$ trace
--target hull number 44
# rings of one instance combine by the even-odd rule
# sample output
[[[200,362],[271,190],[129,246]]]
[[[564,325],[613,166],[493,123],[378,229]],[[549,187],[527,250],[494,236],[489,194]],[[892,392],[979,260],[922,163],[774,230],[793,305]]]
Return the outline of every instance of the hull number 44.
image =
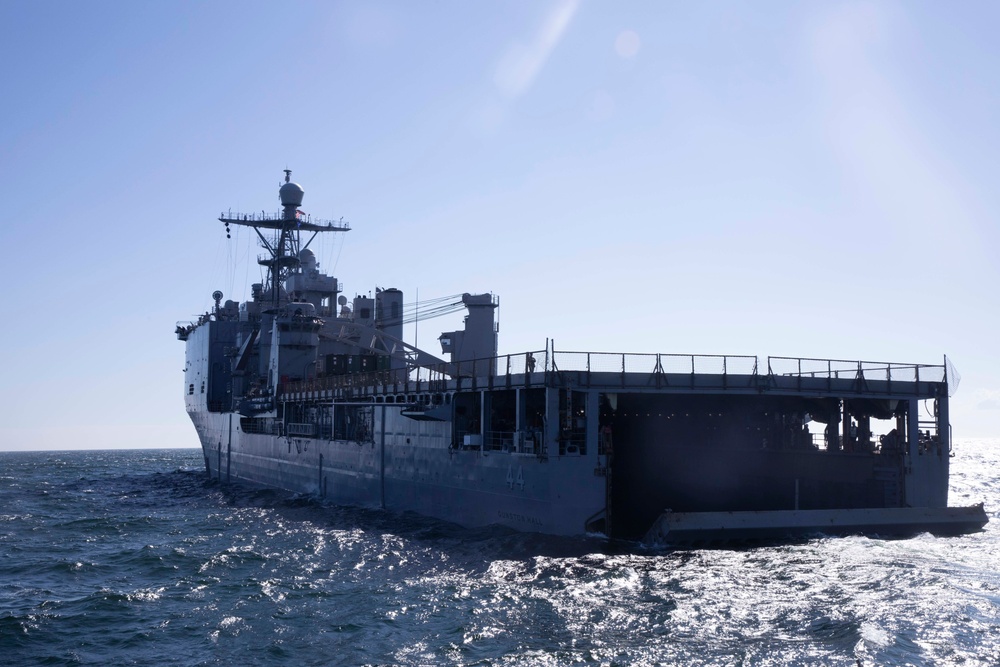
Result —
[[[517,489],[523,491],[524,487],[524,479],[522,466],[518,466],[516,477],[514,475],[512,465],[509,465],[507,473],[506,480],[509,489],[513,490],[516,484]]]

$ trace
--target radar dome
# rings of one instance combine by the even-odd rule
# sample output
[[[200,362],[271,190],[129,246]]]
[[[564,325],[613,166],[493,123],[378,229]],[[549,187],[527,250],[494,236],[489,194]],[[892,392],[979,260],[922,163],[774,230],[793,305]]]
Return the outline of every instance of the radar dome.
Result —
[[[300,263],[308,270],[314,269],[316,266],[315,254],[310,249],[303,249],[299,254]]]
[[[304,194],[304,190],[299,184],[292,182],[286,182],[279,188],[279,194],[282,205],[286,207],[297,207],[301,205]]]

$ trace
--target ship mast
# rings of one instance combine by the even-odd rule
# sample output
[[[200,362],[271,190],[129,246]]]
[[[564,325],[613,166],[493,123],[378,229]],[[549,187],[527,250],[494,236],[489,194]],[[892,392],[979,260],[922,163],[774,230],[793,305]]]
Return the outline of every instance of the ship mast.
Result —
[[[280,305],[281,295],[280,287],[289,276],[299,270],[301,252],[307,248],[319,232],[345,232],[350,230],[350,225],[342,220],[336,221],[316,220],[299,210],[304,196],[304,188],[290,180],[291,169],[284,169],[285,180],[279,189],[279,197],[282,207],[281,213],[257,213],[247,214],[227,212],[220,215],[219,220],[226,225],[227,232],[231,224],[246,226],[254,229],[262,245],[269,253],[258,257],[258,264],[268,269],[265,291],[270,293],[271,302],[275,306]],[[272,230],[273,234],[269,239],[261,230]],[[302,244],[302,232],[312,233]]]

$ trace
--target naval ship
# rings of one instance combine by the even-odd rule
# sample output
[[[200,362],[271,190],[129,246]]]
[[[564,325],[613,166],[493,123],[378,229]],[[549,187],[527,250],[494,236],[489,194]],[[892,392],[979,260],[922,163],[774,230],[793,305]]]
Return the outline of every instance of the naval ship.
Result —
[[[177,323],[176,336],[185,343],[184,401],[201,443],[207,473],[214,479],[308,494],[335,503],[414,512],[471,527],[496,524],[539,533],[677,542],[703,539],[767,537],[815,532],[960,533],[978,530],[988,521],[982,506],[948,508],[949,461],[953,450],[948,406],[952,375],[947,357],[939,365],[783,357],[558,351],[549,340],[543,349],[499,355],[496,295],[464,293],[449,304],[466,312],[462,329],[439,334],[440,357],[403,340],[413,309],[398,288],[382,288],[348,299],[338,279],[322,272],[310,245],[319,234],[345,234],[349,223],[319,220],[301,211],[304,191],[287,170],[279,191],[281,212],[222,213],[227,238],[233,225],[252,228],[260,247],[263,282],[252,284],[250,300],[235,303],[216,290],[213,308],[193,321]]]

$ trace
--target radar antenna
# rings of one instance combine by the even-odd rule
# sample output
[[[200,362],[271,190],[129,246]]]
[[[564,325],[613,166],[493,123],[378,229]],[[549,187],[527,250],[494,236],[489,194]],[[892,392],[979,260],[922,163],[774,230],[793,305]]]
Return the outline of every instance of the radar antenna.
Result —
[[[226,225],[227,235],[231,224],[251,227],[257,234],[261,244],[267,251],[266,255],[258,257],[258,263],[268,269],[264,292],[270,292],[273,305],[279,306],[282,298],[280,287],[290,275],[300,270],[299,256],[311,243],[319,232],[345,232],[350,230],[350,224],[343,221],[331,221],[315,219],[299,210],[304,196],[304,188],[290,180],[291,170],[285,168],[285,182],[279,188],[279,196],[282,206],[281,213],[269,214],[265,212],[245,214],[229,211],[220,215],[219,220]],[[312,233],[303,244],[301,236],[303,232]],[[270,239],[261,230],[271,230]]]

